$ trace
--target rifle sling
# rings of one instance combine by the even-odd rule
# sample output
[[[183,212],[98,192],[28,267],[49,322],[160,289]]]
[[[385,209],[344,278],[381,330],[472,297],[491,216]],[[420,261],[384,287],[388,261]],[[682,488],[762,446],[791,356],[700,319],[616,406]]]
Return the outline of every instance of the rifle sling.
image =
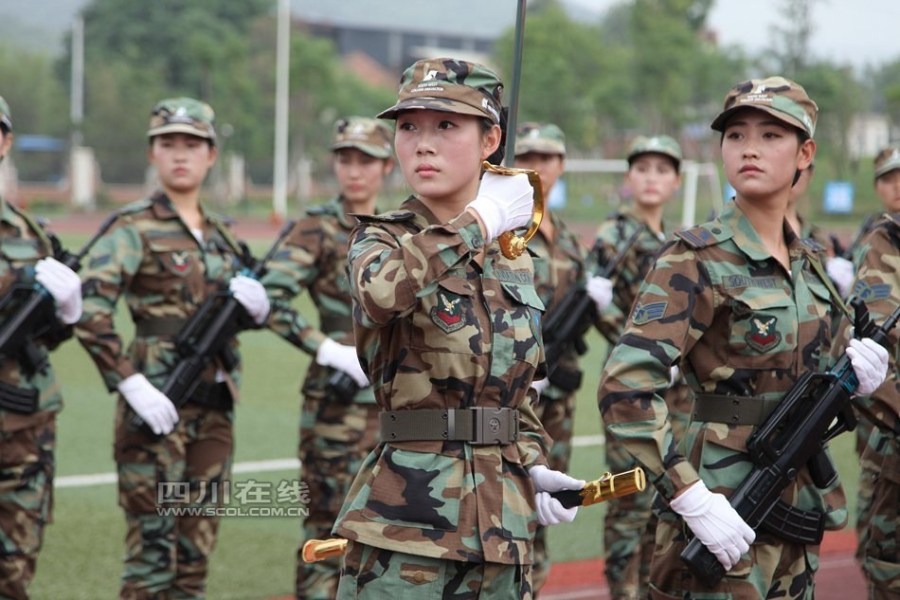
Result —
[[[747,397],[717,394],[697,394],[694,400],[692,415],[693,421],[723,423],[731,425],[759,425],[775,409],[781,400],[780,398],[770,399],[752,396]]]

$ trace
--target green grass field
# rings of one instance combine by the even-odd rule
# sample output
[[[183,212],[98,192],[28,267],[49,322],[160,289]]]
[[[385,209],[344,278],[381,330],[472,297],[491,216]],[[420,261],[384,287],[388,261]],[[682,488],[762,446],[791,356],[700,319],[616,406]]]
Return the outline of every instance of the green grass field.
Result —
[[[123,553],[124,522],[114,483],[90,486],[57,488],[54,501],[54,523],[48,527],[31,593],[35,599],[94,599],[116,597]],[[236,462],[296,457],[299,415],[299,386],[309,358],[268,331],[242,333],[241,337],[245,379],[236,421]],[[292,594],[296,550],[299,540],[299,520],[295,518],[223,518],[217,548],[213,556],[208,584],[208,597],[216,599],[261,599]],[[63,386],[66,406],[58,421],[57,477],[114,472],[112,445],[114,397],[106,392],[91,360],[76,341],[68,342],[54,354],[52,360]],[[561,561],[598,557],[602,551],[601,530],[604,507],[600,505],[581,510],[575,523],[554,527],[550,533],[551,557]],[[590,335],[591,350],[583,359],[586,380],[578,397],[576,436],[586,436],[601,433],[595,394],[606,348],[598,335]],[[846,486],[851,507],[855,505],[857,463],[851,435],[843,435],[836,443],[833,451]],[[575,447],[571,472],[578,477],[592,480],[605,470],[602,445]],[[236,474],[235,480],[277,481],[298,479],[298,474],[292,470]],[[83,238],[65,237],[63,241],[74,248]],[[129,332],[128,318],[120,318],[120,331]],[[310,310],[305,296],[298,300],[300,309]],[[253,245],[256,253],[264,249],[261,245]]]

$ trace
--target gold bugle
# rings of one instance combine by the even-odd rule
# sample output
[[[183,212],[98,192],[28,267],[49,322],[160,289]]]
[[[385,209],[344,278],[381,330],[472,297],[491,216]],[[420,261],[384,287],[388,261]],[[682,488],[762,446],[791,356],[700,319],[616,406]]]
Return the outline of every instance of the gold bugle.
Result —
[[[304,562],[311,563],[321,561],[333,557],[338,557],[342,556],[346,553],[348,545],[348,539],[333,538],[324,540],[315,539],[311,539],[305,542],[302,548],[302,558]]]
[[[524,234],[520,237],[511,231],[502,233],[498,239],[503,255],[510,260],[517,258],[525,251],[527,243],[537,232],[544,215],[544,197],[539,174],[535,170],[514,168],[499,166],[483,161],[482,166],[484,170],[498,175],[513,176],[525,173],[534,191],[533,198],[532,220]]]
[[[580,493],[583,499],[583,506],[599,503],[610,499],[628,495],[646,489],[646,478],[643,469],[638,467],[631,470],[617,474],[605,473],[598,479],[587,483]]]

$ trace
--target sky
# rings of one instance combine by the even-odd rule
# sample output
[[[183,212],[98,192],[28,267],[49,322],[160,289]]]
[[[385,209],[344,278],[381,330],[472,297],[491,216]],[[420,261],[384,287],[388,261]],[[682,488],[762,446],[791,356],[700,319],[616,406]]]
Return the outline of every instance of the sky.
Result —
[[[811,47],[815,57],[860,67],[870,64],[876,65],[900,58],[900,0],[817,0],[813,10],[814,32],[811,39]],[[718,33],[720,44],[724,46],[736,45],[744,47],[752,53],[763,51],[773,43],[772,27],[780,16],[780,10],[785,0],[716,0],[708,19],[708,26]],[[593,10],[605,11],[618,0],[566,0]]]

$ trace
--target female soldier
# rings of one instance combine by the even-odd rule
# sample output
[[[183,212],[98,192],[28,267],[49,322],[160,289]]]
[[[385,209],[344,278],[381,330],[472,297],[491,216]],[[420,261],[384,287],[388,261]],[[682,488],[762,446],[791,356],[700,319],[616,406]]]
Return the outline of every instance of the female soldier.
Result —
[[[900,591],[900,555],[897,548],[897,509],[900,490],[900,439],[900,387],[895,355],[892,359],[889,380],[876,391],[869,400],[859,402],[856,449],[862,467],[858,486],[856,525],[858,543],[856,556],[870,585],[870,598],[888,598]],[[856,241],[853,255],[860,270],[852,294],[867,302],[875,318],[880,321],[900,302],[898,271],[892,264],[900,251],[900,147],[883,148],[874,159],[875,190],[888,214],[869,226],[869,231]],[[893,348],[897,348],[897,328],[890,335]]]
[[[585,277],[583,251],[577,237],[554,211],[547,210],[537,233],[528,245],[533,257],[537,292],[549,315],[575,286],[582,285]],[[580,386],[581,374],[577,362],[577,355],[573,346],[564,355],[550,377],[533,383],[540,397],[534,411],[553,441],[548,457],[548,465],[553,469],[566,472],[569,465],[575,403],[575,393]],[[565,169],[565,136],[558,126],[548,123],[526,123],[518,128],[515,146],[515,167],[535,170],[540,177],[544,197],[549,198],[552,190]],[[533,588],[535,593],[539,592],[548,575],[550,566],[546,546],[546,528],[539,526],[534,541]]]
[[[0,197],[0,323],[7,326],[26,296],[37,281],[52,297],[49,327],[26,340],[12,338],[0,357],[0,540],[0,598],[27,599],[27,587],[33,579],[45,525],[51,521],[52,490],[55,465],[56,415],[62,408],[61,392],[47,354],[72,334],[71,325],[80,318],[82,307],[80,279],[72,270],[52,257],[52,247],[46,233],[31,217],[9,202]],[[5,100],[0,96],[0,162],[12,147],[13,136],[10,109]],[[24,344],[31,345],[29,351],[24,351]]]
[[[351,302],[346,272],[348,237],[357,220],[354,214],[374,215],[376,200],[385,178],[393,168],[392,132],[385,122],[371,118],[352,117],[336,121],[332,146],[334,171],[340,190],[339,196],[330,203],[307,210],[307,215],[295,224],[284,243],[284,250],[271,262],[263,282],[274,304],[268,325],[288,341],[315,357],[306,375],[302,390],[304,396],[300,427],[301,481],[309,486],[310,500],[303,527],[303,540],[328,537],[352,480],[363,460],[377,443],[378,410],[373,393],[361,368],[353,344]],[[334,598],[338,582],[338,565],[329,561],[305,563],[298,552],[296,595],[298,599],[314,598],[323,600]],[[319,313],[319,328],[314,327],[291,307],[291,300],[307,288]]]
[[[631,192],[632,201],[629,207],[614,214],[600,225],[595,246],[600,252],[589,257],[589,262],[599,262],[598,267],[603,268],[604,263],[621,252],[626,253],[620,265],[610,276],[611,302],[596,278],[590,281],[589,288],[597,304],[600,317],[598,327],[612,348],[618,341],[624,324],[641,284],[666,240],[666,233],[671,230],[664,221],[664,212],[667,204],[675,197],[681,182],[680,170],[682,151],[676,140],[666,135],[636,137],[630,145],[627,156],[628,168],[624,181]],[[649,563],[653,553],[655,524],[651,511],[652,494],[634,494],[609,500],[604,520],[603,539],[606,577],[612,597],[616,600],[646,598],[648,591]],[[680,440],[686,428],[691,400],[690,390],[673,366],[671,385],[664,395],[668,406],[674,438]],[[606,465],[613,472],[621,472],[636,467],[633,459],[604,422]],[[632,246],[626,246],[633,239]]]
[[[381,443],[366,459],[347,497],[334,531],[351,541],[339,587],[338,598],[495,598],[530,598],[532,541],[538,518],[543,525],[574,518],[575,509],[567,510],[545,492],[583,487],[583,483],[546,467],[545,434],[531,408],[530,382],[542,361],[539,312],[543,307],[534,290],[531,257],[505,258],[494,241],[502,233],[527,224],[532,213],[532,190],[525,176],[485,175],[479,186],[483,160],[493,156],[501,141],[500,79],[486,67],[453,58],[419,60],[403,73],[398,102],[378,116],[396,120],[395,147],[402,173],[414,192],[398,211],[362,219],[351,238],[349,260],[356,346],[380,407]]]
[[[173,342],[186,323],[210,295],[228,290],[257,325],[265,321],[270,307],[263,286],[255,280],[238,274],[240,247],[220,219],[207,212],[198,199],[203,181],[217,155],[213,110],[206,104],[186,97],[160,101],[151,111],[148,160],[157,170],[161,190],[121,210],[113,227],[94,245],[84,277],[84,314],[76,333],[93,359],[109,391],[118,390],[114,452],[118,470],[119,502],[126,514],[126,554],[120,594],[122,598],[178,597],[204,598],[208,560],[215,543],[219,517],[211,515],[224,499],[233,452],[233,404],[237,397],[239,361],[233,350],[229,361],[217,356],[202,375],[197,391],[179,408],[159,390],[180,357]],[[126,351],[113,323],[116,301],[123,292],[136,329],[135,338]],[[185,504],[203,509],[203,516],[178,516],[165,510]],[[147,426],[138,427],[136,416]]]
[[[684,520],[660,518],[656,533],[656,549],[651,566],[650,591],[651,598],[714,597],[766,598],[775,595],[794,598],[812,597],[818,545],[789,541],[764,531],[754,532],[729,504],[726,495],[744,479],[751,467],[745,442],[752,431],[804,372],[827,368],[831,346],[831,284],[814,248],[800,241],[785,220],[791,186],[799,171],[808,166],[815,156],[814,128],[818,108],[800,85],[780,77],[742,82],[730,90],[712,128],[722,132],[721,148],[726,176],[737,193],[715,221],[676,234],[677,240],[663,251],[645,280],[621,338],[606,364],[598,395],[602,415],[613,433],[638,460],[668,506]],[[818,512],[826,527],[841,527],[847,518],[841,483],[818,490],[805,467],[781,497],[799,509]],[[671,365],[681,366],[695,395],[692,420],[681,444],[675,446],[662,392],[668,385]],[[848,351],[863,394],[871,393],[885,379],[888,353],[870,339],[850,341]],[[705,588],[679,559],[689,529],[716,557],[729,573],[715,588]]]

